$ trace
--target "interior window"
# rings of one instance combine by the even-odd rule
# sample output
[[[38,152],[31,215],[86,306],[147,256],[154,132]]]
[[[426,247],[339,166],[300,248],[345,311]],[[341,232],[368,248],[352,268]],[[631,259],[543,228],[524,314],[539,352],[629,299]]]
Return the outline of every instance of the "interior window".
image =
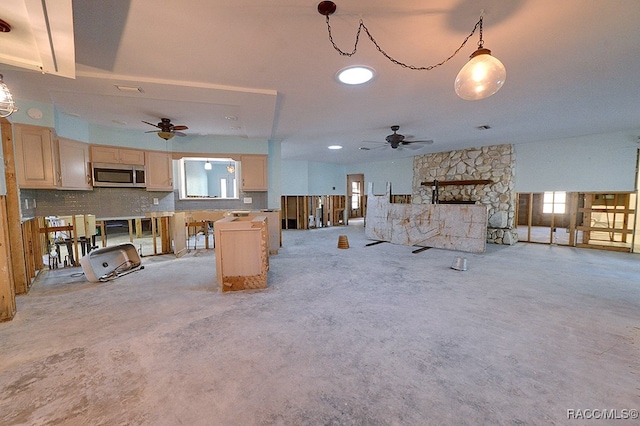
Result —
[[[185,157],[180,160],[180,198],[184,199],[205,198],[232,199],[237,199],[239,196],[237,188],[237,164],[232,158],[215,158]]]

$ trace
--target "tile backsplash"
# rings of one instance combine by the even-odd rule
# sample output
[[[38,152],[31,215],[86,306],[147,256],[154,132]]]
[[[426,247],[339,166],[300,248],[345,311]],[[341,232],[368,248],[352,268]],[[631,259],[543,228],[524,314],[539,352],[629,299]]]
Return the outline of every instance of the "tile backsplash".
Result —
[[[113,218],[143,216],[148,212],[167,211],[212,210],[227,210],[231,209],[244,210],[258,210],[267,208],[268,201],[267,192],[251,192],[241,193],[240,198],[231,200],[180,200],[177,191],[167,192],[150,191],[140,188],[95,188],[91,191],[49,190],[21,189],[20,193],[21,216],[24,221],[39,216],[57,216],[83,214],[92,214],[99,218]],[[251,203],[247,204],[243,201],[250,199]],[[157,204],[153,203],[157,198]]]

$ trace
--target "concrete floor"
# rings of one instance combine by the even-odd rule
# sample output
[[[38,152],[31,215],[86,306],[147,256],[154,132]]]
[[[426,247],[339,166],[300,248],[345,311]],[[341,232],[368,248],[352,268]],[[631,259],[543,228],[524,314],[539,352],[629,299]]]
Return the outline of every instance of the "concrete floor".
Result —
[[[432,249],[413,255],[410,247],[382,244],[366,247],[363,226],[357,223],[349,226],[284,232],[281,253],[271,257],[268,290],[222,294],[216,284],[214,251],[194,250],[179,260],[169,256],[143,257],[144,269],[105,283],[88,283],[78,267],[45,271],[34,284],[29,294],[17,297],[18,313],[13,321],[0,324],[0,425],[391,425],[568,424],[578,410],[613,410],[622,417],[627,410],[640,408],[640,256],[631,254],[522,243],[509,247],[491,245],[480,255]],[[462,255],[468,259],[468,271],[450,269],[454,257]],[[350,249],[337,249],[338,235],[348,235]]]

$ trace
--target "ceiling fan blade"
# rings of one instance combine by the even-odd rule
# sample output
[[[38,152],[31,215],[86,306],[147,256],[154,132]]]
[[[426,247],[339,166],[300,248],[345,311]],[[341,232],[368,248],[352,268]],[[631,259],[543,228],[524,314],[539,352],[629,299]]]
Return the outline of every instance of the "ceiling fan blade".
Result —
[[[417,143],[428,144],[432,144],[435,142],[432,140],[406,140],[402,142],[403,145],[407,145]]]
[[[416,150],[421,148],[425,146],[424,144],[404,144],[399,146],[401,147],[399,148],[405,149]]]
[[[386,145],[379,145],[371,147],[365,146],[361,146],[357,149],[364,151],[377,150],[382,149],[386,147]]]
[[[182,137],[187,136],[185,133],[178,131],[174,131],[176,132],[171,132],[178,136]]]
[[[186,130],[189,128],[185,125],[178,125],[176,126],[172,126],[172,129],[175,130]]]
[[[156,133],[160,132],[155,130],[153,131],[147,131],[144,133]]]
[[[148,124],[154,127],[161,128],[157,125],[143,120],[142,122],[146,124]]]

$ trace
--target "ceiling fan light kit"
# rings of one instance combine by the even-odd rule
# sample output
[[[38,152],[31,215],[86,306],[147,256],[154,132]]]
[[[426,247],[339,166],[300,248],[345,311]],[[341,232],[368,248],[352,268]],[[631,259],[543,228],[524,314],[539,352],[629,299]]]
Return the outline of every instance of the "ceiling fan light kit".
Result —
[[[158,136],[163,139],[168,140],[172,139],[174,136],[174,134],[170,132],[159,131],[158,133],[157,131]]]
[[[156,133],[161,138],[165,140],[171,140],[175,135],[183,137],[187,135],[180,130],[186,130],[189,128],[184,125],[172,125],[170,118],[161,118],[160,122],[156,124],[151,123],[143,120],[142,122],[151,125],[161,130],[157,130],[146,132],[149,133]]]
[[[397,65],[414,70],[430,70],[443,65],[454,57],[462,49],[477,30],[479,30],[479,36],[478,49],[471,55],[468,63],[460,70],[454,82],[454,88],[457,95],[461,98],[467,100],[479,100],[495,94],[503,85],[506,79],[506,70],[503,64],[496,58],[491,55],[491,51],[483,47],[483,19],[482,14],[471,32],[463,41],[459,47],[447,58],[436,64],[424,67],[406,64],[394,58],[381,48],[364,23],[362,19],[360,19],[355,39],[355,43],[352,52],[342,51],[333,40],[330,22],[330,16],[336,11],[337,7],[333,1],[323,1],[318,4],[318,12],[325,17],[330,41],[333,47],[340,55],[351,57],[356,53],[360,35],[363,30],[379,52],[389,60]]]
[[[390,127],[393,133],[385,137],[385,142],[380,143],[378,142],[371,142],[373,143],[380,144],[377,148],[383,148],[387,147],[395,150],[407,148],[412,149],[418,149],[421,147],[420,144],[428,145],[433,144],[434,140],[412,140],[406,139],[406,136],[398,133],[397,132],[401,126],[395,125]],[[358,150],[368,151],[376,148],[370,148],[365,146],[361,146]]]

